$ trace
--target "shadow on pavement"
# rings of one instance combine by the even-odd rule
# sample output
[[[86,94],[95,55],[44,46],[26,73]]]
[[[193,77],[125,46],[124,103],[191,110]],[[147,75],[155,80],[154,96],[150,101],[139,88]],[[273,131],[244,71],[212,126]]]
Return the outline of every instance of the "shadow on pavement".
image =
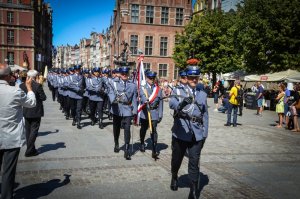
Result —
[[[35,199],[49,195],[50,193],[56,189],[66,185],[70,183],[70,177],[71,175],[64,174],[65,178],[62,182],[60,179],[53,179],[48,181],[44,183],[40,183],[26,186],[16,190],[15,193],[14,198],[17,199]]]
[[[45,136],[51,134],[58,133],[59,131],[57,128],[56,130],[52,132],[53,131],[40,132],[39,131],[38,136]]]
[[[55,144],[46,144],[41,146],[38,150],[40,154],[50,151],[59,149],[60,148],[66,148],[65,143],[63,142],[59,142]]]
[[[201,172],[200,173],[200,177],[199,175],[200,179],[199,188],[197,195],[199,199],[201,194],[201,193],[204,187],[205,186],[209,184],[209,180],[208,175],[206,175]],[[180,176],[178,179],[178,187],[181,188],[190,188],[190,184],[191,184],[190,180],[188,176],[188,174],[187,174]]]

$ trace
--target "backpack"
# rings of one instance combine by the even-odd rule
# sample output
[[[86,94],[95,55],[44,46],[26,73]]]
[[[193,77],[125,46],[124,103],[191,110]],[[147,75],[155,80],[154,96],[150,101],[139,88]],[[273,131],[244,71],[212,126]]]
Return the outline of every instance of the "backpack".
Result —
[[[235,87],[237,88],[237,94],[236,99],[238,103],[238,105],[244,104],[243,103],[243,90],[238,88],[239,87]]]

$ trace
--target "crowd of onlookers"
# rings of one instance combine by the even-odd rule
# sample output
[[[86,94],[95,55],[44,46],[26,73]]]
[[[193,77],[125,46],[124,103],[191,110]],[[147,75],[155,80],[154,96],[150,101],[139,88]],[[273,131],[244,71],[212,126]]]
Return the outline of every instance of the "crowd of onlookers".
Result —
[[[215,107],[215,111],[217,111],[228,114],[228,111],[230,108],[232,98],[237,98],[237,92],[233,94],[232,88],[239,88],[236,90],[240,90],[243,96],[243,100],[236,104],[235,103],[233,108],[237,108],[238,115],[242,116],[242,112],[246,98],[246,94],[250,92],[254,94],[256,103],[257,110],[256,115],[261,116],[265,107],[267,104],[267,98],[270,102],[268,106],[274,107],[274,109],[278,115],[278,124],[275,126],[278,128],[282,128],[284,127],[294,132],[300,132],[298,121],[298,117],[300,110],[300,102],[299,98],[300,88],[300,83],[294,83],[293,89],[289,90],[285,81],[276,85],[279,86],[270,90],[266,90],[261,82],[256,82],[252,87],[247,89],[244,89],[238,80],[238,86],[234,83],[231,84],[228,89],[225,89],[221,81],[217,81],[212,90]]]

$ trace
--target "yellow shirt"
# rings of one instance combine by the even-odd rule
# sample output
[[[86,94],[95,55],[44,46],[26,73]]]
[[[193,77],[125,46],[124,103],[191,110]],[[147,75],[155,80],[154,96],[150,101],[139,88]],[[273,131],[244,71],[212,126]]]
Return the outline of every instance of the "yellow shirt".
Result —
[[[240,86],[235,86],[231,88],[230,92],[229,96],[230,94],[230,98],[229,102],[234,105],[238,105],[238,101],[237,101],[236,97],[238,94],[238,92],[237,88],[240,89]]]

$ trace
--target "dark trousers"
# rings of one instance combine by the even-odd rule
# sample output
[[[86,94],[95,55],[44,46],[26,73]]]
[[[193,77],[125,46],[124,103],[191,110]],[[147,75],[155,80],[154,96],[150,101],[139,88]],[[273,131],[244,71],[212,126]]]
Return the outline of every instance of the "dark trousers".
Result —
[[[58,89],[53,87],[52,90],[52,98],[54,102],[56,98],[57,98],[58,94]]]
[[[130,128],[132,117],[132,116],[123,117],[121,116],[113,115],[113,128],[114,140],[115,144],[119,144],[119,138],[121,125],[123,124],[124,128],[124,136],[125,144],[129,144],[130,140]]]
[[[90,100],[89,104],[90,108],[90,116],[92,121],[95,121],[96,117],[95,119],[96,110],[98,112],[98,116],[99,120],[103,118],[103,101],[94,101]]]
[[[80,121],[81,119],[82,103],[82,99],[78,99],[70,98],[70,102],[71,114],[73,118],[73,120],[75,120]]]
[[[141,117],[140,122],[141,122],[140,135],[140,139],[142,144],[144,144],[144,143],[146,132],[149,126],[149,121],[146,119],[142,119]],[[157,133],[157,129],[156,131],[157,127],[158,121],[154,120],[150,121],[152,122],[152,130],[151,137],[152,143],[157,143],[158,134]]]
[[[229,124],[230,126],[231,122],[231,115],[233,111],[233,125],[237,125],[237,119],[238,105],[234,105],[230,103],[229,103],[228,107],[227,116],[227,124]]]
[[[188,174],[191,181],[196,182],[198,181],[199,177],[199,163],[201,151],[202,148],[204,143],[204,140],[197,141],[193,141],[189,142],[178,139],[174,137],[172,137],[172,150],[171,169],[172,175],[178,176],[177,175],[179,170],[184,156],[187,148],[189,156],[188,167]]]
[[[63,107],[64,101],[64,99],[62,95],[58,93],[58,96],[57,100],[60,104],[60,107]]]
[[[20,148],[16,148],[12,149],[4,149],[0,150],[0,172],[3,165],[2,177],[1,190],[1,199],[12,199],[13,197],[13,193],[15,180],[16,168],[18,159],[19,151],[20,153]]]
[[[41,120],[41,118],[25,118],[25,122],[26,138],[27,148],[25,154],[27,154],[28,155],[33,153],[36,152],[35,143],[36,139],[38,135],[38,131],[40,126]]]
[[[87,113],[87,104],[89,100],[89,98],[84,96],[82,100],[82,108],[83,112]]]
[[[104,103],[103,108],[104,110],[107,109],[109,113],[111,106],[108,95],[105,95],[104,98]]]
[[[70,115],[70,98],[68,96],[64,96],[64,105],[63,103],[64,107],[63,105],[65,114],[68,118]]]

